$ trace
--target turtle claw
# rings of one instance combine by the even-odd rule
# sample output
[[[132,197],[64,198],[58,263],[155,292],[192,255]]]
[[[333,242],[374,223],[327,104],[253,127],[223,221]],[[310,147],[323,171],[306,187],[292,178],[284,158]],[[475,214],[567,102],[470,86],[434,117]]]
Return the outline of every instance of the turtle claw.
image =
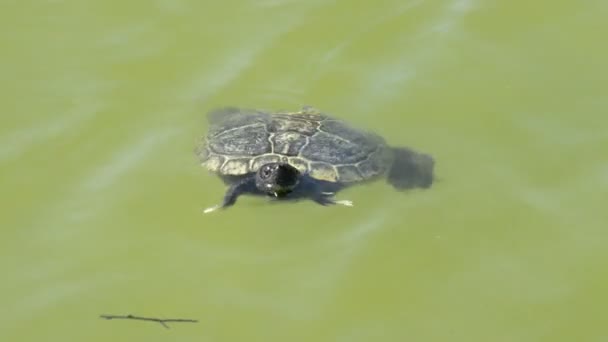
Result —
[[[205,209],[204,209],[203,213],[206,214],[216,211],[222,207],[219,205],[214,205],[216,206],[209,207]]]
[[[333,202],[336,204],[343,205],[349,207],[353,207],[354,205],[354,203],[352,201],[348,200],[338,200]]]

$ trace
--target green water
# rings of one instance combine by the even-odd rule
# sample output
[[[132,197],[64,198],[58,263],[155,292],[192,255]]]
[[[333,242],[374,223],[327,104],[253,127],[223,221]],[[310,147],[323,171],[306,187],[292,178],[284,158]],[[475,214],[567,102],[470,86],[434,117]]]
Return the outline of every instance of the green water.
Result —
[[[6,1],[1,5],[0,122],[0,268],[0,341],[607,341],[608,261],[605,203],[608,186],[608,126],[606,18],[608,6],[605,1],[380,1],[376,2],[271,0],[212,2],[186,0],[133,1]],[[308,103],[359,126],[382,134],[394,146],[411,146],[435,156],[439,180],[431,190],[399,194],[382,182],[346,190],[338,198],[354,200],[355,207],[321,207],[313,203],[269,204],[258,198],[242,198],[233,209],[204,216],[201,210],[220,201],[225,186],[199,166],[193,151],[195,142],[206,130],[205,111],[226,105],[294,110]],[[169,331],[156,323],[100,320],[99,314],[134,314],[154,317],[199,319],[199,323],[174,323]]]

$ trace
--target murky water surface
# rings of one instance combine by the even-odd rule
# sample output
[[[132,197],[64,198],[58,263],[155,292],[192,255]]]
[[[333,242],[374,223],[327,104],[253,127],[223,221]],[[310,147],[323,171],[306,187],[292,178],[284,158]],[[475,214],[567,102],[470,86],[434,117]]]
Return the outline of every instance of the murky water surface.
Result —
[[[608,339],[605,320],[607,272],[606,196],[608,187],[607,47],[605,37],[607,2],[497,1],[305,1],[273,0],[217,2],[161,0],[145,2],[87,1],[4,1],[1,12],[0,157],[1,341],[604,341]],[[201,169],[192,150],[207,127],[203,114],[212,108],[227,105],[293,110],[311,104],[359,127],[379,132],[394,146],[411,146],[435,156],[438,181],[431,190],[397,193],[382,181],[346,190],[338,197],[353,200],[356,207],[321,207],[313,203],[271,204],[260,198],[242,198],[233,209],[204,216],[201,210],[221,200],[224,184]],[[134,314],[154,317],[199,319],[200,323],[174,323],[169,331],[155,323],[100,320],[99,314]]]

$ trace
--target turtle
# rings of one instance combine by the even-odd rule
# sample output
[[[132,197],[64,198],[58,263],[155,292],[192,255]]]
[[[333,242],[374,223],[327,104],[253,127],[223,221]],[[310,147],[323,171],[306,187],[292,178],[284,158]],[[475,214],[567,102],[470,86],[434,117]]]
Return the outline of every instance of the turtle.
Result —
[[[220,176],[228,186],[221,204],[205,209],[205,213],[234,205],[238,197],[243,194],[266,195],[276,199],[308,199],[325,206],[336,204],[352,206],[353,202],[346,200],[336,200],[334,196],[338,191],[352,185],[370,181],[383,177],[396,189],[429,188],[433,182],[434,159],[430,155],[417,152],[408,147],[390,147],[380,135],[355,128],[344,121],[332,117],[311,106],[305,106],[297,111],[269,111],[232,107],[225,107],[210,111],[207,116],[209,127],[206,136],[201,139],[195,150],[203,167]]]

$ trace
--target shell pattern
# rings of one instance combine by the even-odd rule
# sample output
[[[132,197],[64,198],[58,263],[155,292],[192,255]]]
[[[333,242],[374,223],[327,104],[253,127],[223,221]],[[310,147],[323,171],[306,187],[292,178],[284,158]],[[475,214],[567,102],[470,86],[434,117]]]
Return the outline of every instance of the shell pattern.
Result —
[[[210,127],[207,135],[201,143],[197,151],[203,166],[209,170],[224,175],[238,176],[256,172],[263,164],[275,162],[286,162],[315,179],[331,182],[351,183],[368,180],[384,174],[390,166],[393,157],[390,149],[380,136],[352,128],[342,121],[334,119],[311,107],[306,107],[296,112],[279,112],[271,113],[255,110],[232,108],[227,108],[211,112],[209,116]]]

